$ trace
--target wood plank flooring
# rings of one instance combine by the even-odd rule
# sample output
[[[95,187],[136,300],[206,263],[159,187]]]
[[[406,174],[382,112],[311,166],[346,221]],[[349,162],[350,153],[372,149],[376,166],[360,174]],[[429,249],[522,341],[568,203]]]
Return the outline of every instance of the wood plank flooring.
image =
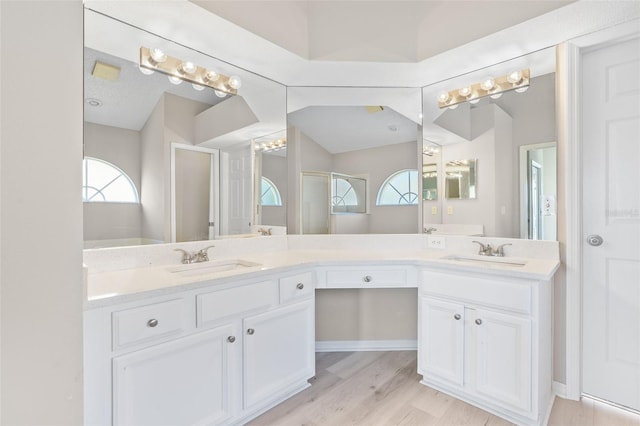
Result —
[[[277,406],[250,422],[250,426],[292,426],[296,425],[315,426],[351,425],[382,426],[390,425],[443,426],[485,425],[489,426],[510,425],[507,421],[419,383],[421,376],[417,374],[416,351],[393,351],[389,352],[351,352],[317,353],[316,362],[316,377],[311,380],[311,387]],[[557,397],[549,422],[550,426],[640,426],[640,417],[620,410],[616,410],[595,401],[583,399],[579,402],[563,400]]]

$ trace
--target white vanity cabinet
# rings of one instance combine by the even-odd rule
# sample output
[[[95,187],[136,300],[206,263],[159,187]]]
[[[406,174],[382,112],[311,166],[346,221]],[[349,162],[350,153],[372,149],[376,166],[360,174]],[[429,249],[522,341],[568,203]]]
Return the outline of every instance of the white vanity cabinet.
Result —
[[[238,380],[231,364],[239,355],[239,345],[232,343],[237,332],[232,325],[227,325],[113,358],[113,406],[114,424],[119,425],[219,424],[229,420],[232,416],[231,395],[233,386]]]
[[[551,321],[551,282],[529,280],[484,274],[450,273],[423,270],[419,294],[418,370],[423,376],[423,383],[463,399],[516,423],[538,425],[544,423],[552,402],[551,383]]]
[[[138,301],[85,310],[85,425],[184,425],[195,424],[210,425],[243,423],[309,385],[307,380],[315,374],[314,283],[312,272],[269,273],[259,279],[203,283],[196,289],[182,291],[171,296],[153,297]]]

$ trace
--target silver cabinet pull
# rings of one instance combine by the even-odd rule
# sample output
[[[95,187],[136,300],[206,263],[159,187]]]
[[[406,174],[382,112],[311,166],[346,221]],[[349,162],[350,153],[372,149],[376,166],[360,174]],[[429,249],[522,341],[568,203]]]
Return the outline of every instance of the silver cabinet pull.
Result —
[[[235,336],[229,336],[227,339],[228,342],[230,343],[234,343],[236,340]]]
[[[459,320],[461,319],[461,315],[459,314],[455,314],[454,317],[455,320]]]
[[[296,286],[297,289],[302,290],[304,288],[304,284],[302,283],[298,283]]]
[[[479,318],[475,320],[475,322],[477,325],[481,325],[482,323],[482,319]]]
[[[152,327],[152,328],[157,326],[158,324],[158,320],[156,319],[150,319],[149,321],[148,319],[147,325],[148,327]]]
[[[253,335],[255,332],[255,330],[251,328],[247,329],[247,334],[249,335]]]
[[[594,246],[599,246],[603,244],[603,239],[600,235],[592,234],[587,237],[587,241],[589,245]]]
[[[363,280],[364,282],[368,282],[367,283],[372,281],[372,277],[368,275],[364,277]]]

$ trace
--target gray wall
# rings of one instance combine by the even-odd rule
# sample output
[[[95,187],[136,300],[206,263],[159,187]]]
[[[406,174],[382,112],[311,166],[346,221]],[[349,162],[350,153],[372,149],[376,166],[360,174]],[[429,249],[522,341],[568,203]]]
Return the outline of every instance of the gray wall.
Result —
[[[7,425],[81,425],[83,420],[82,357],[82,220],[81,181],[83,98],[83,16],[82,3],[78,1],[52,1],[0,1],[0,91],[0,216],[0,292],[0,346],[1,350],[0,381],[2,392],[0,399],[0,423]],[[43,64],[56,64],[48,67],[43,80]]]

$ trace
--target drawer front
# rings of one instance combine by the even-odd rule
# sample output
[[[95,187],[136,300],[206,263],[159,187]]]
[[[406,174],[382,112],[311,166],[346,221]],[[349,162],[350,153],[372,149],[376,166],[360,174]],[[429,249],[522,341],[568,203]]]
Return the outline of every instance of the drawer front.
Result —
[[[279,283],[280,303],[286,303],[295,300],[301,300],[312,296],[314,291],[313,275],[311,271],[281,278],[280,278]]]
[[[325,277],[327,288],[364,288],[387,287],[416,287],[415,272],[410,268],[401,267],[399,268],[380,268],[372,267],[366,268],[361,268],[327,269]]]
[[[135,344],[157,341],[183,332],[191,328],[193,321],[189,313],[194,311],[189,309],[187,299],[175,299],[167,301],[129,309],[112,313],[112,326],[113,348],[115,350]]]
[[[516,279],[493,278],[469,276],[461,274],[457,275],[428,271],[423,271],[420,292],[425,294],[455,298],[456,300],[474,303],[489,307],[504,309],[519,313],[530,314],[532,310],[532,292],[531,283]]]
[[[231,288],[198,295],[196,297],[197,302],[196,306],[197,312],[197,326],[201,327],[214,324],[225,318],[237,316],[250,312],[262,309],[267,309],[278,304],[278,293],[276,282],[271,280],[256,283],[239,285]]]

